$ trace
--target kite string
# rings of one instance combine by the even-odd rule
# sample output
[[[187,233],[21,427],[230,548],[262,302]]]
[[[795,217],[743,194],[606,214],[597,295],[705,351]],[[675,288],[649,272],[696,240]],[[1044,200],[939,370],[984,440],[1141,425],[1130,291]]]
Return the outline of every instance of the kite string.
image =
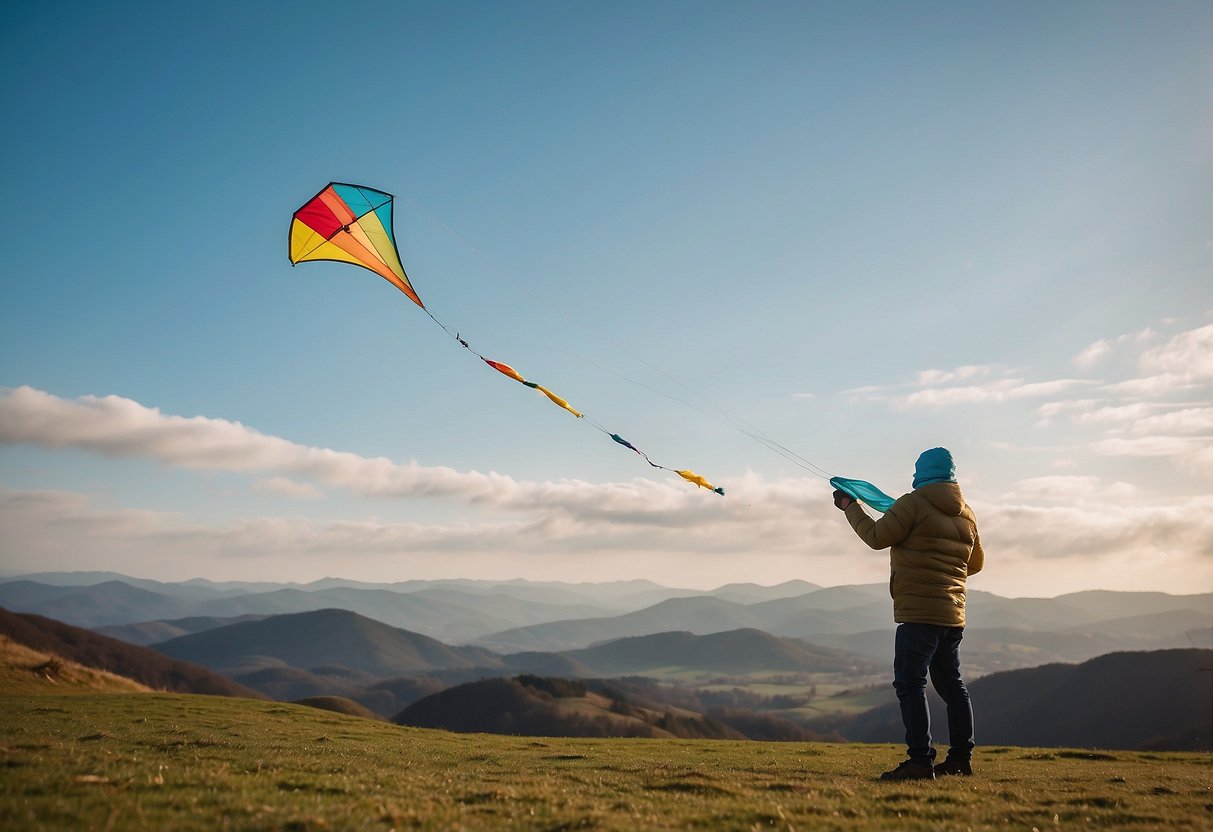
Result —
[[[587,324],[574,320],[566,313],[502,273],[476,247],[447,224],[410,199],[397,197],[444,230],[463,245],[498,279],[506,282],[569,324],[587,331],[632,359],[664,377],[677,386],[706,402],[719,415],[715,415],[679,397],[618,372],[564,351],[560,352],[630,383],[647,389],[697,412],[752,439],[788,461],[817,477],[828,480],[834,477],[832,473],[775,440],[753,424],[735,417],[710,397],[690,387],[668,372],[629,350],[607,334]],[[469,346],[459,334],[436,318],[426,309],[427,314],[450,335],[483,360],[487,360]],[[644,453],[632,447],[656,468],[665,468],[652,462]],[[591,423],[606,435],[614,437],[609,431],[600,425]]]
[[[578,416],[589,425],[617,443],[630,449],[639,455],[653,468],[678,473],[676,469],[656,463],[642,450],[607,428],[594,418],[583,413]],[[486,363],[491,363],[489,359],[472,346],[461,334],[435,316],[428,308],[422,307],[425,312],[446,334],[454,339],[465,349]]]
[[[820,478],[829,479],[833,475],[782,445],[752,425],[739,419],[734,418],[717,405],[713,405],[723,414],[724,418],[710,412],[695,404],[661,389],[623,374],[612,368],[603,366],[591,360],[567,351],[549,347],[527,347],[531,349],[544,349],[555,352],[586,364],[604,373],[609,374],[668,399],[675,401],[709,419],[753,439],[793,464]]]

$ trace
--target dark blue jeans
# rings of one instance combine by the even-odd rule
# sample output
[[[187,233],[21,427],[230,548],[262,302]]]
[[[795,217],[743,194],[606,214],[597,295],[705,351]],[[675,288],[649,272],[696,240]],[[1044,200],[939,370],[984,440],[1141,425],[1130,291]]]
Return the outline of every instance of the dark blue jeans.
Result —
[[[909,757],[920,762],[932,763],[936,755],[930,732],[930,717],[926,697],[926,681],[929,674],[933,687],[946,704],[950,745],[949,756],[956,759],[970,760],[974,746],[972,709],[969,695],[960,673],[959,645],[963,637],[963,627],[950,627],[913,623],[898,624],[895,640],[894,686],[899,700]]]

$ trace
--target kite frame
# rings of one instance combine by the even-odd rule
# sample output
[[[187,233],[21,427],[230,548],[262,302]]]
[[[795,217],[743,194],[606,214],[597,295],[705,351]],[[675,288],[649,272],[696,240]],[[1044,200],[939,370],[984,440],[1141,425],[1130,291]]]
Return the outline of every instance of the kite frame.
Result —
[[[300,262],[332,262],[355,266],[376,273],[368,267],[359,263],[346,260],[339,260],[331,258],[310,258],[298,262],[290,259],[291,228],[298,212],[321,196],[325,191],[337,185],[356,189],[360,191],[367,191],[384,195],[394,207],[395,195],[381,190],[367,186],[344,182],[331,181],[300,206],[292,216],[292,222],[288,229],[288,260],[293,268]],[[388,228],[388,233],[398,260],[400,260],[402,270],[404,270],[407,278],[407,271],[404,267],[395,237],[394,229]],[[331,235],[325,238],[325,242],[329,242],[340,232],[340,228]],[[394,209],[393,211],[393,226],[394,224]],[[361,219],[362,214],[355,219]]]

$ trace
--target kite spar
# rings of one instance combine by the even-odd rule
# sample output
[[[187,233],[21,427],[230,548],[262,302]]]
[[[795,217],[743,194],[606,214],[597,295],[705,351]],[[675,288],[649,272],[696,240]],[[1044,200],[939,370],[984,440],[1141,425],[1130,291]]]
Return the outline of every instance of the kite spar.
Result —
[[[379,275],[398,288],[448,334],[487,365],[510,378],[545,395],[550,401],[641,456],[651,467],[672,472],[695,485],[723,495],[725,490],[690,470],[670,468],[653,462],[647,454],[617,434],[611,432],[544,386],[528,380],[510,365],[489,359],[472,348],[466,340],[433,315],[420,298],[403,268],[393,231],[393,198],[391,194],[364,186],[332,182],[294,212],[289,233],[289,255],[292,265],[307,261],[337,261],[365,268]]]

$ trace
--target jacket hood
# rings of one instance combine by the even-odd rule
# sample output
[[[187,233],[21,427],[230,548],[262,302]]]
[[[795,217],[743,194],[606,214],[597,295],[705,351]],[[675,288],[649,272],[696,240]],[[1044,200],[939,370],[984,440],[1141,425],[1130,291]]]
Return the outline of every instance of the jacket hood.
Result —
[[[947,516],[961,516],[965,503],[961,490],[958,484],[954,482],[942,482],[922,486],[913,492],[922,497],[935,508]]]

